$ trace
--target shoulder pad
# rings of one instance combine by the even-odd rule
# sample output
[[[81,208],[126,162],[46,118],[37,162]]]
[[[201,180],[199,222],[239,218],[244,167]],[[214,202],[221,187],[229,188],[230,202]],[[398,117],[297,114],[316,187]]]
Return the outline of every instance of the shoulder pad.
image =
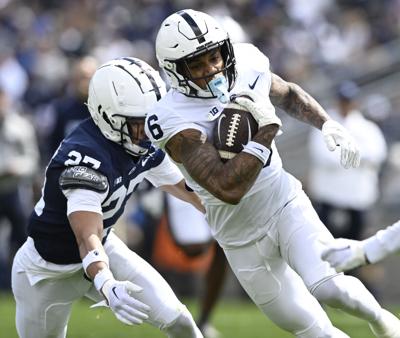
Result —
[[[238,63],[256,71],[263,72],[270,71],[270,65],[269,58],[262,52],[261,52],[259,48],[252,44],[248,43],[235,43],[235,56]]]
[[[74,167],[69,167],[62,172],[59,179],[59,184],[62,190],[78,188],[92,190],[98,192],[103,192],[107,191],[108,187],[108,181],[106,176],[95,170],[84,166],[72,166]]]

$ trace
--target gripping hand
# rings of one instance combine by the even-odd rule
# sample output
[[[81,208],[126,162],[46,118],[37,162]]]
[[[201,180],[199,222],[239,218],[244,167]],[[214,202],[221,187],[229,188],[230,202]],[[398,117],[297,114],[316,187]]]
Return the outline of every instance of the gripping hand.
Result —
[[[260,128],[266,125],[275,124],[282,127],[282,122],[276,115],[274,106],[268,101],[256,100],[252,94],[244,92],[237,95],[233,95],[231,98],[232,102],[237,103],[251,113],[254,118],[258,124],[259,128]]]
[[[360,163],[360,154],[357,146],[355,142],[351,136],[343,126],[337,122],[332,120],[329,120],[324,123],[322,127],[322,131],[323,137],[328,149],[331,151],[335,150],[338,145],[341,149],[341,165],[347,169],[351,167],[357,168]]]
[[[366,264],[367,262],[363,246],[363,242],[349,239],[339,238],[328,244],[326,249],[324,249],[321,255],[321,259],[328,261],[331,266],[338,272],[346,271]]]
[[[130,325],[137,324],[142,324],[144,320],[148,319],[148,314],[150,310],[150,307],[137,299],[136,295],[143,291],[141,287],[129,281],[118,281],[114,279],[110,270],[108,269],[102,269],[95,277],[94,283],[97,289],[105,298],[106,302],[101,302],[95,306],[108,306],[114,313],[117,318],[124,323]]]

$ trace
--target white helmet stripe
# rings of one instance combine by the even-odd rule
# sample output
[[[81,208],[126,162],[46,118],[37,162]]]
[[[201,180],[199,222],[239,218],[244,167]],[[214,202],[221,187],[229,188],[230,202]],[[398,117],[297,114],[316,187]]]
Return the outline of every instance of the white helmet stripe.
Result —
[[[126,57],[125,57],[121,59],[128,61],[137,66],[143,71],[149,80],[151,84],[156,95],[157,101],[161,99],[161,94],[159,86],[158,86],[156,81],[153,76],[147,69],[143,68],[141,63],[140,63],[136,60],[132,58]]]
[[[178,14],[186,21],[193,31],[199,43],[201,43],[205,42],[204,34],[201,31],[199,27],[193,18],[187,12],[183,11],[180,11],[176,13]]]
[[[117,67],[121,69],[130,75],[135,81],[139,87],[142,93],[144,93],[143,88],[142,90],[142,86],[139,80],[123,66],[121,65],[111,65]]]

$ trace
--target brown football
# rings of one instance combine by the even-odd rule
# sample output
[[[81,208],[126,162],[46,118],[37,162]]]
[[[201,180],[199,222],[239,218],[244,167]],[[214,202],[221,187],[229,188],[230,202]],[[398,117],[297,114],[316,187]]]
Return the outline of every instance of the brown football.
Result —
[[[214,146],[215,146],[223,160],[228,160],[234,157],[235,155],[243,150],[243,146],[249,142],[258,131],[258,125],[253,116],[240,105],[233,103],[229,103],[225,108],[217,120],[214,128],[213,137]]]

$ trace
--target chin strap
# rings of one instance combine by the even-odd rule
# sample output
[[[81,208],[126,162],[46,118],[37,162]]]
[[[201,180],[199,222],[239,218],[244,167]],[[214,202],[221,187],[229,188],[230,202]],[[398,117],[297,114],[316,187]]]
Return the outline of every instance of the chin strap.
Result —
[[[123,146],[126,151],[130,154],[137,157],[140,156],[146,155],[149,151],[152,145],[150,140],[146,139],[145,140],[141,140],[138,144],[136,144],[125,142]]]

